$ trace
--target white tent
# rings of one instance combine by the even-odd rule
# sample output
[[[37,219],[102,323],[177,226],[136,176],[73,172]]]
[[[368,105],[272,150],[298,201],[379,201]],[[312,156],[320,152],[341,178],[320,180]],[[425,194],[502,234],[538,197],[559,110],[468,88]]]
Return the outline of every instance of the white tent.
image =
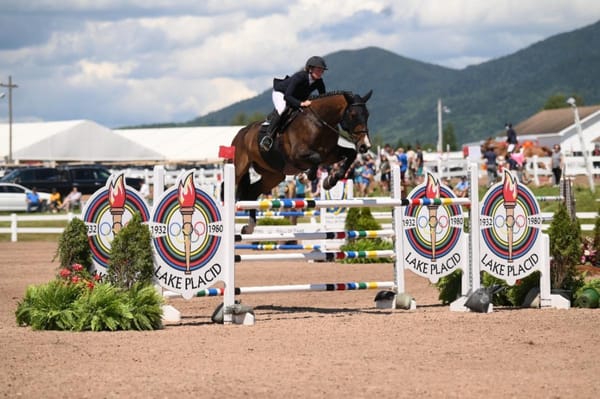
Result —
[[[198,127],[112,130],[89,120],[26,123],[12,123],[12,155],[14,161],[44,161],[117,162],[162,161],[166,162],[189,161],[201,163],[213,163],[219,161],[218,152],[220,145],[229,145],[241,126]],[[8,156],[9,128],[8,124],[0,124],[0,157],[5,160]]]
[[[155,128],[153,129],[123,129],[114,131],[116,134],[142,145],[150,147],[161,153],[162,157],[161,159],[165,161],[193,161],[201,163],[214,163],[219,161],[218,154],[219,146],[229,146],[234,137],[243,126],[208,126],[206,127]]]
[[[28,123],[13,123],[12,128],[13,157],[14,161],[25,160],[54,161],[80,161],[85,162],[108,161],[149,160],[159,159],[161,154],[147,147],[143,147],[134,142],[116,134],[110,129],[89,120],[76,120],[72,121]],[[8,156],[8,125],[0,126],[1,154],[4,157]]]

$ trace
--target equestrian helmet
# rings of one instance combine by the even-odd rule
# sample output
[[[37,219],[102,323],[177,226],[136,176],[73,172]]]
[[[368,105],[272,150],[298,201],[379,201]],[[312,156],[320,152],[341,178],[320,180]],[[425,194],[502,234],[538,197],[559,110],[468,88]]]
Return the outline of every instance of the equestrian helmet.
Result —
[[[323,69],[326,70],[328,69],[326,64],[323,58],[319,56],[312,56],[307,60],[306,64],[306,68],[308,69],[314,67],[318,67]]]

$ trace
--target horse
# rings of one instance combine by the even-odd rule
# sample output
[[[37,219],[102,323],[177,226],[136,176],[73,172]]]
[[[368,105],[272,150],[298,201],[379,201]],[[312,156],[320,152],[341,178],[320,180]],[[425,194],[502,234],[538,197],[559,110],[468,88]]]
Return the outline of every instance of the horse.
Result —
[[[305,172],[310,180],[314,180],[319,166],[340,165],[334,172],[330,173],[323,183],[323,188],[327,190],[336,185],[339,180],[343,179],[358,154],[367,152],[371,146],[367,122],[369,114],[366,104],[372,94],[372,90],[363,96],[346,91],[327,93],[311,98],[311,105],[292,112],[274,141],[272,149],[266,153],[261,151],[259,145],[261,129],[261,122],[254,122],[240,129],[232,141],[235,151],[234,163],[235,169],[236,199],[254,201],[262,194],[269,194],[274,187],[284,180],[286,175],[294,175]],[[256,210],[250,210],[248,224],[241,229],[243,234],[251,234],[256,224]],[[344,142],[337,127],[338,123],[348,134],[351,143]],[[261,176],[257,181],[256,173]]]
[[[552,151],[549,147],[536,145],[533,141],[526,141],[515,148],[515,152],[522,152],[525,158],[530,158],[534,156],[545,157],[552,155]],[[504,159],[508,159],[508,144],[504,141],[498,141],[490,136],[481,146],[481,152],[484,153],[488,148],[492,148],[497,157],[504,157]]]

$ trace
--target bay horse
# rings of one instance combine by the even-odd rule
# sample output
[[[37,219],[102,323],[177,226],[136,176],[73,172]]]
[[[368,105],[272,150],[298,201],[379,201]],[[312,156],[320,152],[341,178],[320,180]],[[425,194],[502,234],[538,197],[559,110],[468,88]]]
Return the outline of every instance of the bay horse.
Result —
[[[534,156],[545,157],[552,155],[552,150],[548,147],[544,146],[540,146],[531,141],[526,141],[515,148],[516,152],[524,153],[523,154],[525,158],[530,158]],[[494,152],[498,157],[502,156],[506,160],[508,157],[508,144],[504,141],[498,141],[490,136],[481,146],[481,153],[483,154],[487,148],[492,148]]]
[[[255,200],[262,194],[269,194],[274,187],[284,180],[286,175],[296,175],[305,171],[310,180],[315,180],[318,166],[340,165],[336,172],[332,172],[323,183],[323,187],[327,190],[335,186],[338,181],[343,178],[358,154],[367,152],[371,145],[367,123],[369,115],[366,103],[372,95],[372,90],[363,96],[344,91],[327,93],[311,98],[311,105],[292,113],[282,127],[283,133],[279,133],[275,139],[272,149],[268,153],[261,152],[259,145],[261,126],[261,122],[254,122],[241,129],[233,139],[232,144],[235,148],[234,166],[235,170],[236,196],[238,200]],[[256,210],[250,210],[248,223],[241,231],[245,234],[252,233],[256,224]],[[338,124],[349,134],[351,146],[340,145],[340,134]],[[255,175],[251,176],[251,168],[261,176],[256,182]]]

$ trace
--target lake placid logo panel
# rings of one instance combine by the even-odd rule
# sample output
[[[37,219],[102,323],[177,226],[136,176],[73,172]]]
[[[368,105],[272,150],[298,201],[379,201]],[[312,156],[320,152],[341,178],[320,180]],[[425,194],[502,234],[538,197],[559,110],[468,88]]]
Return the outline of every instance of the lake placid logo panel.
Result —
[[[149,207],[140,194],[134,189],[126,185],[123,173],[109,176],[105,187],[95,192],[86,202],[82,211],[83,219],[87,227],[89,244],[92,254],[93,267],[98,274],[105,275],[107,271],[112,241],[121,228],[128,223],[135,213],[139,213],[143,222],[148,222],[150,218]]]
[[[520,183],[514,174],[505,169],[502,181],[492,186],[481,201],[480,212],[480,266],[485,271],[512,284],[518,279],[525,277],[538,269],[541,250],[541,229],[543,220],[540,211],[539,205],[535,197],[528,187]]]
[[[436,282],[439,278],[449,274],[458,268],[464,267],[468,261],[468,247],[463,233],[464,217],[461,205],[417,205],[405,207],[402,217],[403,229],[404,265],[418,274]],[[408,198],[412,199],[427,198],[437,199],[442,198],[457,198],[452,190],[438,181],[432,174],[428,173],[425,182],[415,187],[409,194]]]
[[[155,251],[155,278],[163,288],[182,294],[185,298],[190,298],[198,291],[223,280],[222,262],[224,249],[221,242],[223,232],[222,211],[221,206],[214,201],[212,197],[195,184],[193,170],[182,173],[174,186],[164,192],[155,204],[149,225],[153,238],[153,244]]]

